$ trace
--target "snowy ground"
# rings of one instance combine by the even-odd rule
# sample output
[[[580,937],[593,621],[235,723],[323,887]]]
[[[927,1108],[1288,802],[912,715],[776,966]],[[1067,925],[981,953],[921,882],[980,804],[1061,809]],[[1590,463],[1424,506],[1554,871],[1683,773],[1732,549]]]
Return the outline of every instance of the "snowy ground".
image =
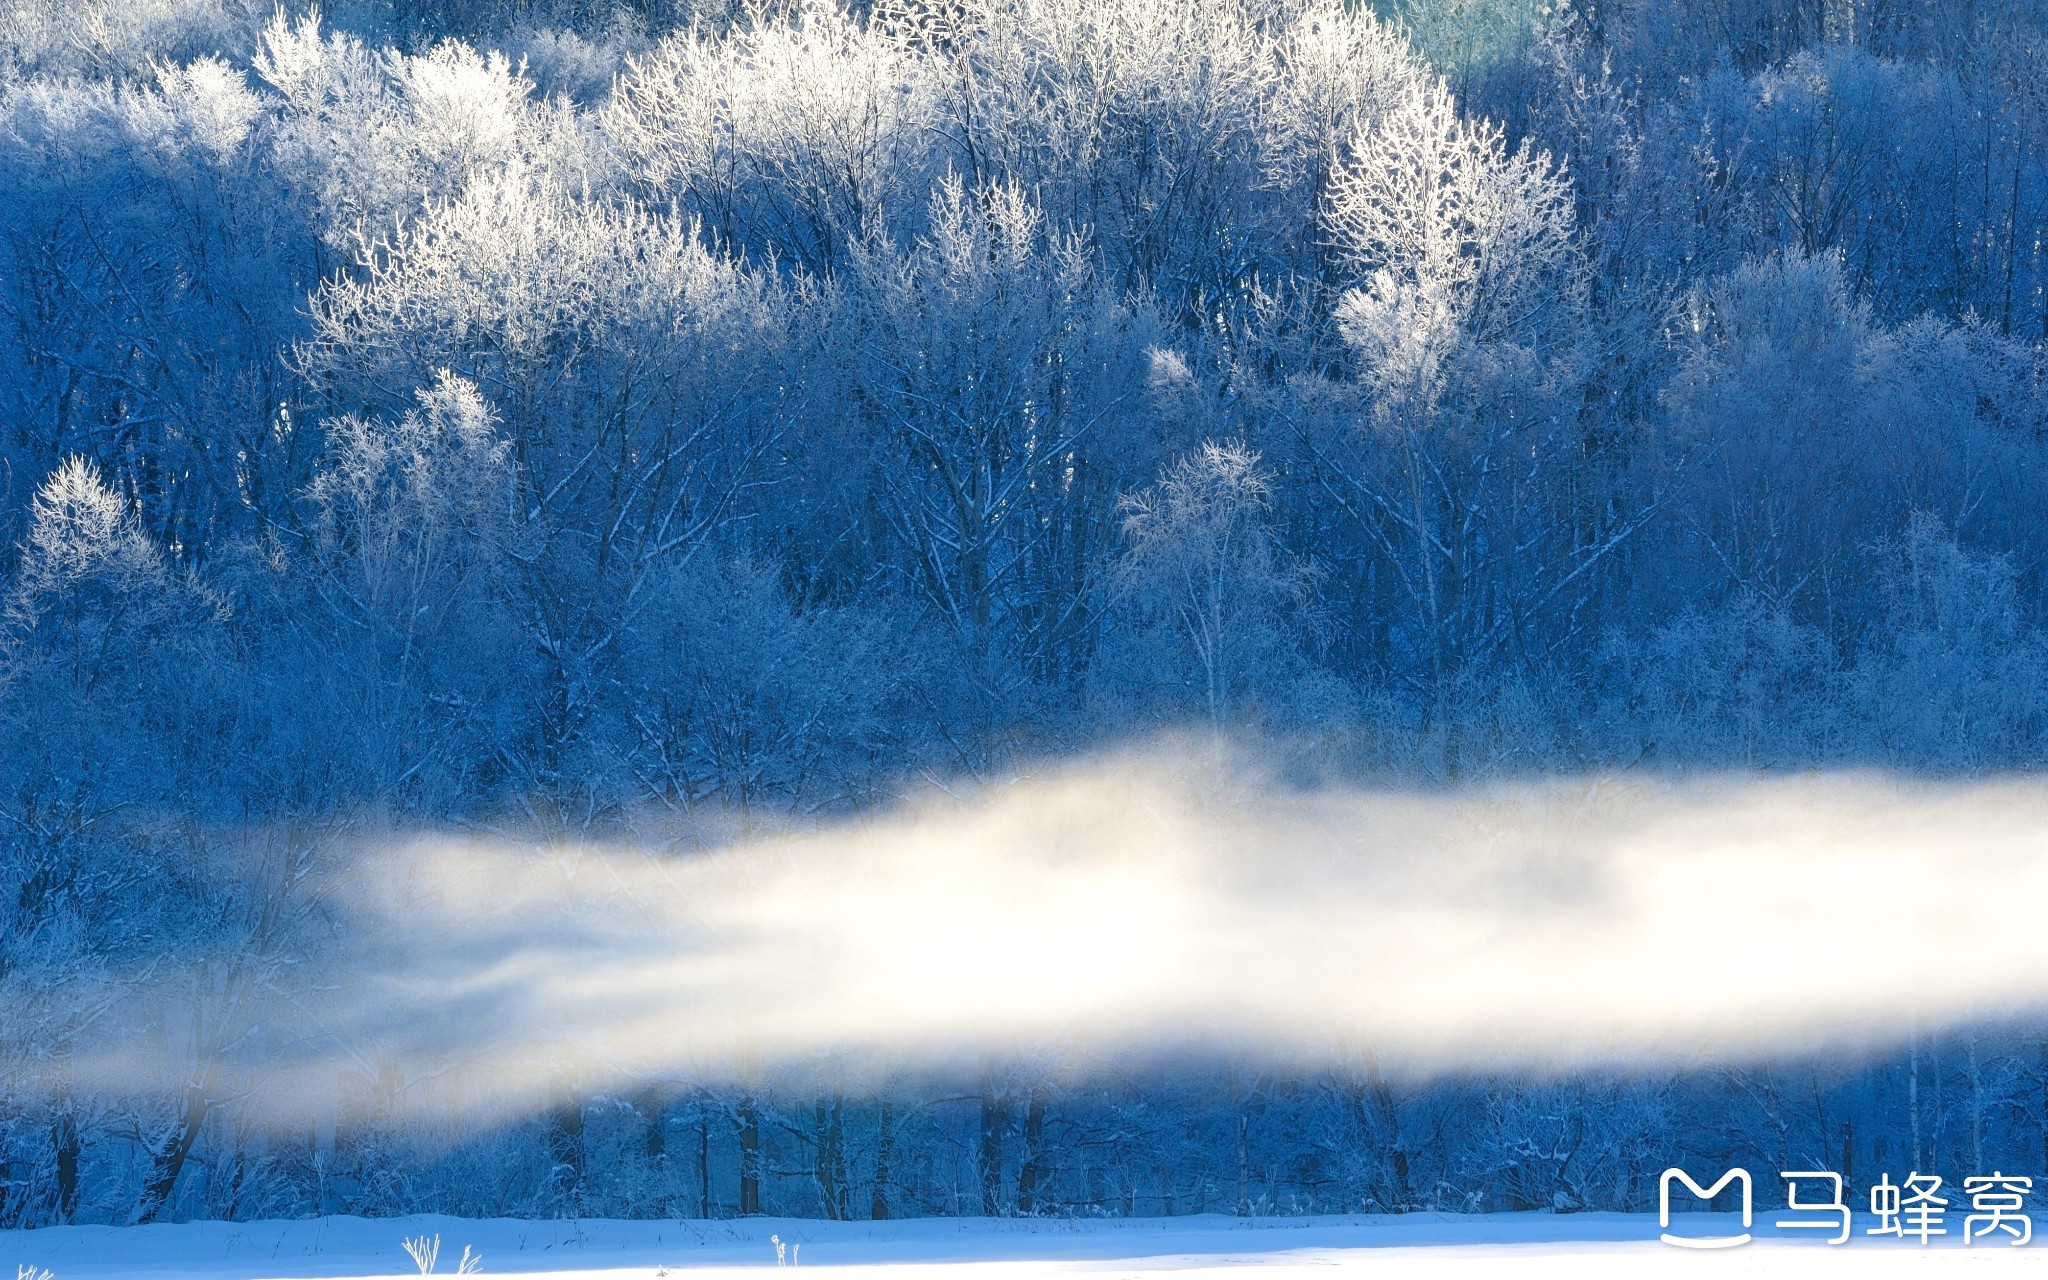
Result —
[[[86,1227],[0,1232],[0,1278],[9,1264],[49,1269],[56,1280],[121,1277],[125,1280],[351,1280],[419,1274],[400,1246],[406,1235],[441,1236],[440,1274],[452,1274],[466,1244],[484,1256],[482,1272],[551,1280],[631,1280],[685,1272],[694,1279],[776,1267],[776,1235],[803,1269],[851,1277],[915,1276],[919,1280],[1023,1280],[1032,1276],[1169,1277],[1186,1280],[1256,1269],[1261,1277],[1324,1277],[1336,1272],[1442,1280],[1486,1276],[1928,1276],[2042,1265],[2034,1248],[1935,1246],[1858,1238],[1841,1248],[1775,1238],[1762,1218],[1756,1244],[1712,1253],[1660,1245],[1654,1217],[1612,1214],[1232,1219],[1226,1216],[1086,1222],[953,1219],[873,1224],[760,1219],[739,1222],[477,1221],[438,1217],[373,1220],[340,1217],[294,1222],[209,1223],[131,1228]],[[1708,1235],[1707,1217],[1682,1215],[1681,1228]]]

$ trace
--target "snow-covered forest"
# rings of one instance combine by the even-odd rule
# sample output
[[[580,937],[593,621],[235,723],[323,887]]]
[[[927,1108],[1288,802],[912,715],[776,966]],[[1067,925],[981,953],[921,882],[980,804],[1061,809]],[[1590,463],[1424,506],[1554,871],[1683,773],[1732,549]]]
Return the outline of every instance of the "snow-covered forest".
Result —
[[[1632,778],[1850,770],[1958,781],[2048,766],[2048,4],[2040,0],[997,0],[332,0],[0,0],[0,1226],[327,1213],[874,1216],[1654,1207],[1657,1171],[1687,1152],[1769,1168],[2048,1167],[2048,1036],[2024,1020],[1911,1038],[1879,1056],[1687,1063],[1537,1076],[1385,1070],[1369,1044],[1339,1067],[1063,1059],[1057,1044],[964,1072],[821,1061],[558,1072],[544,1105],[469,1122],[403,1106],[418,1062],[322,1022],[337,889],[368,849],[428,832],[514,845],[541,886],[600,844],[679,863],[768,834],[861,823],[916,796],[997,790],[1088,754],[1166,740],[1256,759],[1276,777],[1441,791],[1524,777]],[[267,1061],[288,1041],[334,1056],[324,1120],[273,1124]],[[71,1077],[73,1058],[109,1041],[148,1047],[160,1078],[119,1091]]]

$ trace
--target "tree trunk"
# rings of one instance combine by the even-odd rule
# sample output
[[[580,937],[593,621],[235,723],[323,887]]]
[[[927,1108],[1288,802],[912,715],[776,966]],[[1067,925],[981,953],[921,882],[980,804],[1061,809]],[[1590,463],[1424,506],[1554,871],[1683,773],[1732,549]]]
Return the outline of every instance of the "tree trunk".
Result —
[[[1021,1215],[1032,1215],[1041,1209],[1039,1198],[1046,1171],[1044,1156],[1044,1130],[1046,1106],[1043,1087],[1035,1086],[1029,1091],[1023,1129],[1023,1160],[1019,1170],[1017,1188],[1017,1212]]]
[[[145,1180],[142,1196],[135,1221],[138,1225],[153,1222],[167,1204],[200,1133],[210,1108],[206,1090],[199,1086],[188,1087],[182,1115],[163,1145],[154,1155],[150,1171]]]
[[[55,1158],[57,1185],[57,1222],[68,1225],[75,1218],[79,1197],[79,1168],[81,1145],[75,1118],[67,1102],[53,1125],[52,1138]]]
[[[1236,1197],[1233,1212],[1237,1217],[1249,1216],[1251,1210],[1249,1186],[1250,1182],[1248,1096],[1237,1067],[1234,1063],[1228,1076],[1232,1103],[1236,1173]]]
[[[1854,1132],[1853,1121],[1845,1120],[1841,1127],[1841,1144],[1840,1167],[1845,1195],[1850,1194],[1854,1184]]]
[[[709,1117],[707,1100],[700,1098],[698,1105],[698,1140],[697,1167],[699,1194],[699,1217],[703,1220],[710,1220]]]
[[[1237,1194],[1234,1212],[1237,1216],[1244,1217],[1250,1215],[1248,1140],[1248,1114],[1241,1100],[1235,1111],[1235,1149],[1237,1172]]]
[[[835,1097],[818,1100],[814,1108],[814,1173],[826,1218],[835,1221],[847,1218],[845,1199],[845,1169],[843,1139],[843,1099]]]
[[[739,1212],[743,1217],[761,1214],[761,1133],[757,1100],[749,1093],[741,1096],[738,1115],[740,1155],[739,1168]]]
[[[1368,1067],[1368,1085],[1372,1093],[1380,1125],[1386,1136],[1393,1184],[1394,1203],[1388,1207],[1397,1211],[1405,1210],[1413,1200],[1408,1163],[1400,1133],[1398,1112],[1392,1091],[1381,1070],[1378,1060],[1375,1056]]]
[[[666,1137],[667,1105],[665,1096],[659,1086],[650,1085],[642,1092],[639,1109],[644,1121],[643,1152],[650,1163],[658,1166],[666,1160]]]
[[[886,1092],[880,1100],[875,1167],[875,1178],[870,1210],[871,1219],[881,1221],[890,1218],[889,1197],[893,1151],[893,1102]]]
[[[559,1088],[555,1104],[550,1108],[547,1119],[547,1145],[556,1184],[566,1196],[573,1197],[580,1194],[584,1162],[583,1128],[584,1120],[581,1099],[574,1090],[564,1086]]]
[[[1008,1121],[1003,1100],[996,1094],[993,1079],[984,1073],[980,1095],[979,1177],[981,1188],[981,1208],[984,1216],[997,1217],[1001,1211],[1000,1182],[1004,1160],[1004,1130]]]

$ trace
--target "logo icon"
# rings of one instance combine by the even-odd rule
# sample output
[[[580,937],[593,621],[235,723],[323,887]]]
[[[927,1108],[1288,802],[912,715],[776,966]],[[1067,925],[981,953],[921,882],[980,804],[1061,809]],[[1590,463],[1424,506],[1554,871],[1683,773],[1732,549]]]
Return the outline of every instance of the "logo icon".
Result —
[[[1729,1170],[1709,1187],[1703,1187],[1681,1168],[1673,1167],[1665,1170],[1660,1178],[1659,1189],[1661,1240],[1666,1244],[1688,1248],[1708,1249],[1733,1247],[1749,1243],[1751,1239],[1749,1232],[1753,1219],[1753,1199],[1751,1178],[1747,1170],[1739,1168]],[[1672,1235],[1669,1230],[1671,1213],[1670,1202],[1671,1185],[1674,1179],[1682,1183],[1697,1198],[1710,1201],[1732,1182],[1739,1182],[1741,1189],[1741,1221],[1744,1231],[1741,1235],[1713,1237],[1692,1237]]]

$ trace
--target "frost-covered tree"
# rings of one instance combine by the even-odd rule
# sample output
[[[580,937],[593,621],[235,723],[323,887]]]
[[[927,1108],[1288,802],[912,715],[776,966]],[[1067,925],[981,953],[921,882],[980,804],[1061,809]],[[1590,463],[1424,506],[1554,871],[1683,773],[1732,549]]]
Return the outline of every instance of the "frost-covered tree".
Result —
[[[680,223],[617,197],[586,197],[563,189],[549,174],[516,167],[478,180],[467,194],[433,209],[369,258],[363,278],[333,280],[315,300],[317,339],[303,350],[307,368],[336,399],[391,412],[397,397],[449,370],[474,382],[503,419],[521,548],[512,560],[525,631],[544,660],[543,722],[521,756],[529,783],[546,791],[562,778],[560,755],[573,750],[651,573],[695,553],[741,515],[745,487],[763,480],[764,458],[788,426],[777,412],[794,393],[777,361],[784,350],[773,285],[712,254]]]
[[[922,602],[997,685],[1027,676],[1071,675],[1085,658],[1090,622],[1087,603],[1137,431],[1149,318],[1101,286],[1073,235],[1046,226],[1040,209],[1016,186],[973,189],[952,178],[934,192],[929,232],[902,253],[883,243],[865,248],[846,296],[847,363],[840,368],[875,448],[871,515],[897,587]]]
[[[0,760],[0,884],[7,886],[4,975],[13,1022],[4,1087],[47,1140],[29,1142],[33,1212],[70,1220],[85,1196],[84,1145],[109,1117],[74,1073],[83,1033],[147,1035],[164,1024],[150,1009],[153,939],[201,962],[215,940],[198,875],[179,858],[190,846],[178,812],[212,813],[224,790],[207,747],[231,736],[233,689],[222,678],[224,603],[149,538],[134,508],[84,460],[73,457],[38,489],[0,636],[0,721],[11,747]],[[152,1113],[140,1213],[152,1217],[175,1182],[198,1133]],[[203,1114],[211,1088],[201,1066],[193,1101],[169,1109],[187,1118]],[[166,1085],[202,1055],[171,1054],[162,1064]]]
[[[1354,657],[1418,691],[1431,719],[1450,716],[1450,699],[1491,666],[1547,660],[1543,644],[1571,638],[1604,562],[1641,524],[1640,514],[1580,421],[1584,359],[1574,326],[1585,296],[1567,183],[1545,155],[1507,148],[1499,128],[1462,120],[1441,83],[1423,82],[1353,134],[1350,159],[1334,180],[1325,214],[1331,236],[1363,282],[1343,295],[1333,315],[1356,373],[1353,385],[1298,379],[1289,410],[1308,465],[1353,547],[1331,561],[1347,585]]]
[[[2037,413],[2024,401],[2037,377],[2033,360],[1976,325],[1953,329],[1931,319],[1888,333],[1849,291],[1838,259],[1793,257],[1747,266],[1699,290],[1690,310],[1688,351],[1663,395],[1670,418],[1662,453],[1669,469],[1666,503],[1713,593],[1750,592],[1828,630],[1841,643],[1853,640],[1876,608],[1874,547],[1901,534],[1912,511],[1929,511],[1975,538],[2003,539],[2032,506],[2027,477],[2041,464],[2020,442]]]
[[[1365,281],[1339,304],[1339,323],[1377,389],[1429,396],[1444,348],[1464,341],[1486,344],[1527,341],[1571,313],[1581,284],[1575,263],[1569,182],[1547,155],[1524,146],[1510,152],[1500,126],[1464,119],[1441,82],[1416,84],[1348,139],[1349,160],[1332,181],[1325,221],[1336,243]]]
[[[1979,769],[2033,760],[2042,750],[2043,693],[2048,687],[2048,646],[2019,608],[2011,562],[2004,556],[1967,551],[1927,513],[1915,513],[1900,536],[1885,545],[1882,574],[1883,620],[1855,665],[1853,699],[1870,729],[1869,750],[1889,763],[1913,767],[1942,766]]]
[[[418,394],[418,406],[394,420],[346,417],[326,424],[328,453],[306,495],[313,506],[312,588],[346,708],[345,721],[358,735],[350,755],[372,773],[369,793],[396,803],[425,790],[477,788],[476,770],[522,728],[507,704],[525,667],[511,595],[518,536],[515,473],[495,416],[474,385],[445,373]]]
[[[670,36],[645,55],[631,60],[603,120],[632,177],[664,207],[698,217],[721,245],[761,260],[782,260],[820,277],[838,274],[855,242],[921,212],[938,148],[934,99],[938,87],[920,54],[879,24],[865,23],[830,3],[805,4],[785,22],[766,10],[722,32],[700,25]]]
[[[1312,603],[1312,570],[1282,547],[1272,513],[1271,479],[1256,454],[1239,442],[1207,442],[1164,468],[1155,487],[1127,494],[1123,502],[1126,548],[1110,581],[1116,598],[1103,665],[1097,675],[1110,695],[1145,702],[1149,695],[1173,710],[1200,714],[1217,738],[1263,704],[1287,705],[1305,684],[1307,651],[1316,639]]]
[[[157,64],[137,84],[25,82],[0,93],[0,128],[11,141],[0,163],[9,197],[0,209],[0,362],[4,362],[8,429],[29,472],[13,477],[17,503],[35,475],[72,453],[88,457],[136,504],[147,527],[169,545],[191,554],[277,514],[292,482],[293,444],[280,416],[294,390],[278,356],[301,328],[304,293],[319,270],[307,230],[273,188],[262,101],[239,71],[214,57],[184,65]]]
[[[878,777],[892,741],[915,724],[907,682],[917,674],[895,631],[872,611],[861,607],[795,609],[770,566],[746,560],[721,564],[701,560],[663,575],[649,607],[636,622],[622,668],[616,713],[627,726],[628,764],[644,794],[667,812],[703,813],[715,832],[728,817],[742,829],[752,822],[775,822],[863,799]]]

